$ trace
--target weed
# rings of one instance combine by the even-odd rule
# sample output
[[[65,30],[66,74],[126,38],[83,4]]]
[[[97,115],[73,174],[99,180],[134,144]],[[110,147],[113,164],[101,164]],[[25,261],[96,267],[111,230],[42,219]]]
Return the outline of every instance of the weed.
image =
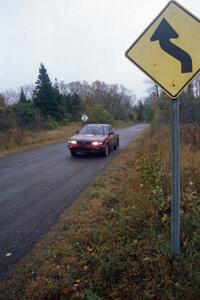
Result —
[[[100,259],[101,263],[100,268],[100,272],[103,280],[109,284],[110,285],[116,284],[123,275],[127,268],[128,264],[128,263],[125,257],[123,257],[122,253],[116,249],[114,251],[110,251],[106,253],[104,251]]]
[[[87,300],[102,300],[102,298],[100,297],[95,293],[91,290],[90,289],[86,289],[85,292],[85,296]]]
[[[200,125],[198,124],[186,124],[188,125],[183,125],[181,128],[181,137],[184,142],[190,147],[195,150],[199,150],[200,148]]]
[[[119,200],[117,196],[115,194],[111,193],[104,193],[103,200],[103,207],[111,209],[110,208],[116,207],[115,206],[118,202]]]
[[[89,197],[92,198],[99,199],[101,195],[98,191],[92,191],[89,193]]]
[[[97,178],[99,179],[95,181],[93,185],[96,189],[97,188],[104,187],[105,185],[104,179],[102,178]]]

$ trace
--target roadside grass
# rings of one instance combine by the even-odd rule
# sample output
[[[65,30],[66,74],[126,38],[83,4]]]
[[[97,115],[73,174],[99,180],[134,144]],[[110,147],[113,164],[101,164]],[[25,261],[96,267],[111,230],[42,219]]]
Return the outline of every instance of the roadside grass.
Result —
[[[57,129],[51,130],[30,131],[26,130],[11,130],[4,133],[5,132],[0,132],[0,155],[3,155],[9,153],[20,151],[31,148],[41,146],[52,143],[62,141],[67,138],[80,128],[81,124],[75,123],[71,123],[69,124],[61,127]]]
[[[81,299],[90,300],[177,299],[200,299],[200,293],[200,184],[199,180],[200,160],[198,151],[189,144],[181,144],[181,255],[175,262],[170,259],[170,192],[171,188],[169,128],[164,127],[157,129],[148,129],[117,156],[101,175],[96,177],[94,181],[85,191],[71,209],[64,212],[59,221],[42,240],[34,246],[32,252],[13,269],[10,274],[10,279],[0,284],[0,300],[48,300]]]
[[[11,153],[28,149],[45,145],[58,142],[68,138],[76,132],[79,129],[84,125],[80,122],[73,122],[63,126],[58,127],[60,128],[49,130],[37,130],[33,131],[22,129],[24,128],[12,129],[4,132],[0,132],[0,155]],[[133,122],[116,121],[114,125],[119,129],[127,127],[133,125]]]

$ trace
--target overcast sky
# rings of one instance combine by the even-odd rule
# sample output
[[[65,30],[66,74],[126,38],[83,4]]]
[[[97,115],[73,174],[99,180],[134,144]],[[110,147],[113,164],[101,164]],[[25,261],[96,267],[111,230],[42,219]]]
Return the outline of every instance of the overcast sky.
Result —
[[[0,0],[0,52],[0,91],[11,88],[16,89],[24,84],[35,83],[38,75],[38,70],[41,62],[43,62],[52,81],[56,78],[65,82],[85,80],[91,82],[98,79],[110,83],[120,83],[130,89],[139,97],[144,96],[146,87],[144,82],[147,77],[125,57],[124,53],[134,41],[165,6],[170,1],[160,0],[40,0]],[[200,0],[183,0],[178,2],[195,15],[200,18]]]

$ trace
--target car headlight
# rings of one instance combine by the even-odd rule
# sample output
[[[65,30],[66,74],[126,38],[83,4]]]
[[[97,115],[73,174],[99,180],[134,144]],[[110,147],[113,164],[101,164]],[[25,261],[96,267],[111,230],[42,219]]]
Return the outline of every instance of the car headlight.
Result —
[[[94,147],[95,146],[102,145],[102,142],[96,141],[95,141],[91,143]]]
[[[71,144],[75,144],[73,145],[77,144],[77,141],[75,140],[69,140],[68,143]]]

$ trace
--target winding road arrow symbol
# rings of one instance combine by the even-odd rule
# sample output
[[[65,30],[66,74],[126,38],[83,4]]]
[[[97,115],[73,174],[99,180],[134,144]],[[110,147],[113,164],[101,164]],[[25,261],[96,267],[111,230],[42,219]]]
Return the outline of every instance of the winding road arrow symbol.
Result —
[[[174,57],[176,59],[181,62],[181,73],[187,73],[192,72],[192,59],[190,55],[182,49],[172,43],[171,43],[170,39],[177,39],[179,36],[175,30],[173,28],[167,21],[164,17],[162,20],[155,31],[150,40],[153,42],[158,40],[161,48],[170,55]]]

